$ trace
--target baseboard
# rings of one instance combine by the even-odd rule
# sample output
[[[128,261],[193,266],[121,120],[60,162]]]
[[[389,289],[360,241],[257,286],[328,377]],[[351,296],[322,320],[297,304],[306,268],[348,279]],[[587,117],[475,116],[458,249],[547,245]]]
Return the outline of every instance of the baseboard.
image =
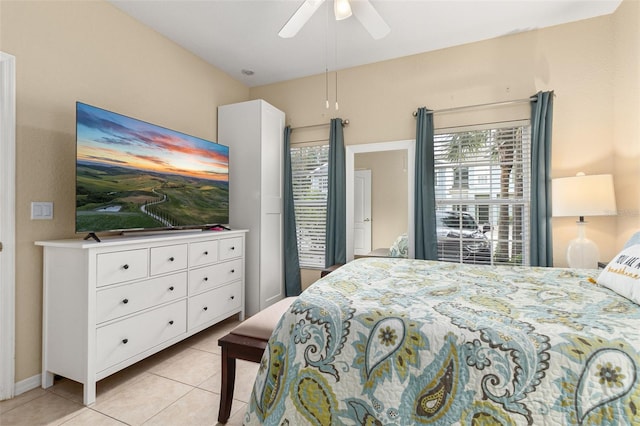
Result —
[[[41,386],[41,373],[31,377],[15,383],[14,396],[17,396],[21,394]]]

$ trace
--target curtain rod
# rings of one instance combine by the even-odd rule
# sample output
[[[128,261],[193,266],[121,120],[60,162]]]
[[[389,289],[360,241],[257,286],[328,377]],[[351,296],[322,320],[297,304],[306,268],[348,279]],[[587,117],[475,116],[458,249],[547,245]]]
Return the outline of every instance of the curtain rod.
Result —
[[[330,124],[330,122],[326,123],[316,124],[302,126],[296,127],[291,127],[291,130],[305,129],[310,128],[322,127],[331,125]],[[349,119],[345,119],[342,123],[343,127],[349,125]]]
[[[481,104],[472,105],[456,107],[432,111],[428,111],[426,112],[432,114],[441,113],[451,112],[458,111],[468,109],[472,109],[493,106],[501,106],[513,104],[529,102],[537,100],[537,94],[528,98],[515,100],[497,102]],[[417,116],[417,111],[415,111],[411,114],[415,117]]]

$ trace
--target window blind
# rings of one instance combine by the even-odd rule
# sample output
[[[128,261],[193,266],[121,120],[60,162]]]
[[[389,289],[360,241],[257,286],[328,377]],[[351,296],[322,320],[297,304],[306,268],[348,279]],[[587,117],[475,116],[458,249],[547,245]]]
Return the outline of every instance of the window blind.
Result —
[[[438,254],[440,259],[468,263],[511,264],[528,264],[530,185],[530,126],[528,121],[516,121],[474,128],[436,130],[434,141],[436,212],[438,240]]]
[[[324,268],[326,213],[328,186],[328,161],[329,145],[308,146],[292,147],[291,152],[292,181],[300,266],[307,268]]]

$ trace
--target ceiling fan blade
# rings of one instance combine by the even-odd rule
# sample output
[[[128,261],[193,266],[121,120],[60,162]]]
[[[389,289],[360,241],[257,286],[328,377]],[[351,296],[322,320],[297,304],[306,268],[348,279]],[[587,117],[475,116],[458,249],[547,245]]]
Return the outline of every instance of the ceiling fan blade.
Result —
[[[351,5],[352,11],[355,16],[370,34],[373,38],[377,40],[382,38],[389,34],[390,28],[372,5],[369,0],[351,0]]]
[[[304,2],[297,10],[282,28],[278,34],[281,38],[290,38],[296,35],[304,25],[324,2],[326,0],[305,0]]]

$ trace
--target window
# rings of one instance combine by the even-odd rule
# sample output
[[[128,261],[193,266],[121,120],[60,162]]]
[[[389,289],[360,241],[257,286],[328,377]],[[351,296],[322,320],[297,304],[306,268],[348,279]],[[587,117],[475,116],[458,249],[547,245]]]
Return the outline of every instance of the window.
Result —
[[[434,144],[436,211],[438,242],[438,256],[440,260],[468,263],[509,264],[528,264],[528,233],[530,193],[530,126],[528,122],[518,121],[474,129],[456,130],[446,129],[436,130]]]
[[[329,145],[313,146],[291,147],[292,181],[300,266],[307,268],[325,268],[325,236],[328,182],[328,161]]]

